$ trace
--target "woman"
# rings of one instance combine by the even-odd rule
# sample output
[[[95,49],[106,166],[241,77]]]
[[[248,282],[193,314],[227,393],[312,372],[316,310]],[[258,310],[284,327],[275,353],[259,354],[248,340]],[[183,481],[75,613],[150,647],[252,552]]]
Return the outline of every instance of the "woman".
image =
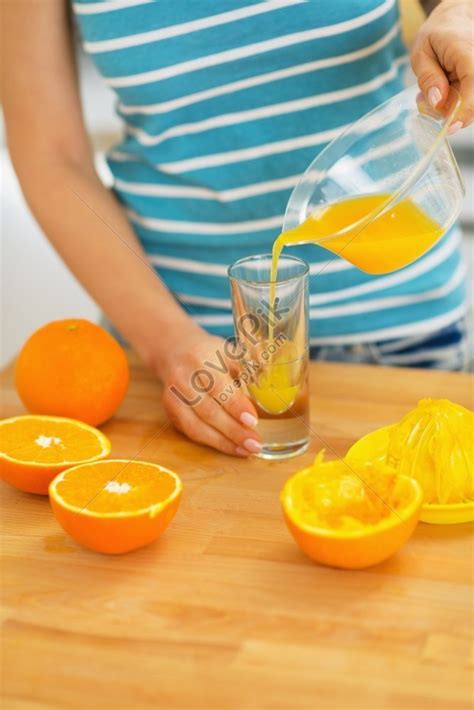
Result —
[[[255,409],[244,394],[235,395],[221,408],[212,395],[226,386],[231,375],[222,372],[214,390],[192,407],[172,394],[171,384],[192,400],[190,375],[207,360],[215,360],[215,354],[232,330],[226,267],[237,258],[269,250],[280,228],[287,199],[300,174],[320,150],[348,124],[402,89],[407,57],[400,33],[396,0],[300,0],[175,3],[144,0],[77,0],[71,9],[85,48],[118,96],[118,110],[126,125],[125,139],[109,153],[108,161],[115,180],[113,193],[98,180],[82,119],[68,6],[61,0],[5,2],[5,49],[4,106],[11,155],[29,205],[51,242],[114,324],[166,386],[164,400],[169,416],[177,427],[193,439],[230,454],[246,456],[259,451]],[[433,349],[446,367],[451,363],[441,354],[445,345],[458,356],[465,305],[464,278],[457,233],[447,234],[430,253],[389,279],[369,276],[336,260],[311,280],[312,303],[318,305],[310,329],[316,357],[365,359],[367,351],[395,363],[406,361],[433,365]],[[445,0],[425,3],[431,13],[418,34],[411,61],[422,92],[433,106],[442,106],[450,83],[459,86],[465,106],[455,130],[472,121],[474,98],[473,37],[474,4],[469,0]],[[316,246],[306,246],[303,255],[317,273],[328,254]],[[351,316],[343,313],[350,300]]]

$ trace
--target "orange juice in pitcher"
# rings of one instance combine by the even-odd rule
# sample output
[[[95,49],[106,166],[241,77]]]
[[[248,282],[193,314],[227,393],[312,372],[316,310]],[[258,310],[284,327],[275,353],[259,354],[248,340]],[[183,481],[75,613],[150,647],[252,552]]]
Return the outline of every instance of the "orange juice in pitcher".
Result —
[[[372,194],[339,201],[321,208],[306,219],[302,224],[279,235],[273,246],[273,275],[276,279],[278,257],[283,247],[308,242],[316,243],[348,261],[360,269],[371,274],[383,274],[399,269],[415,260],[432,247],[444,232],[443,227],[439,224],[407,197],[384,210],[384,206],[390,203],[390,194]],[[382,212],[377,216],[378,209]]]

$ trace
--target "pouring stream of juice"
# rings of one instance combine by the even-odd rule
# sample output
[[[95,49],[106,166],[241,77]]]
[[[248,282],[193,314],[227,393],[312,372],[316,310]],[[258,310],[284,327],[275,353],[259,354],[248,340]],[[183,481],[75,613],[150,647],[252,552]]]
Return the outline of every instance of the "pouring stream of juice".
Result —
[[[404,199],[394,205],[387,211],[361,227],[360,221],[388,202],[390,198],[390,194],[375,194],[350,199],[331,204],[308,217],[301,225],[280,234],[273,244],[270,280],[270,313],[273,313],[279,257],[284,246],[312,242],[320,245],[337,255],[342,257],[363,271],[373,275],[388,273],[399,269],[415,260],[434,245],[443,233],[442,227],[433,220],[419,207],[409,199]],[[273,318],[270,316],[269,341],[273,341]]]
[[[401,200],[373,220],[361,225],[361,221],[390,200],[390,194],[377,194],[354,198],[330,204],[311,216],[299,226],[280,234],[273,244],[269,298],[269,324],[268,341],[272,344],[274,336],[274,310],[279,256],[284,246],[312,242],[320,245],[366,272],[374,275],[392,272],[412,262],[433,246],[443,233],[442,227],[433,220],[409,199]],[[280,353],[270,358],[269,367],[252,393],[267,411],[274,412],[289,408],[297,393],[290,376],[291,363],[282,361]]]

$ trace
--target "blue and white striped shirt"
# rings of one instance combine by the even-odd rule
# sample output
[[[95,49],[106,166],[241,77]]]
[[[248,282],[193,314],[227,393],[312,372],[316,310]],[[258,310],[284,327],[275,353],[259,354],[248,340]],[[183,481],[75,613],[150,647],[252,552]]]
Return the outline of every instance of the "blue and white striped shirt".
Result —
[[[227,271],[228,264],[250,254],[268,252],[280,230],[290,192],[314,156],[346,126],[402,89],[408,55],[401,39],[397,0],[243,0],[203,0],[187,2],[164,0],[74,0],[73,8],[84,46],[118,99],[117,111],[125,123],[125,138],[107,154],[115,191],[158,274],[191,316],[212,333],[228,336],[233,331]],[[310,263],[311,344],[329,344],[380,341],[438,329],[459,319],[465,311],[465,273],[460,254],[460,234],[455,228],[418,261],[395,273],[374,278],[312,244],[289,249]]]

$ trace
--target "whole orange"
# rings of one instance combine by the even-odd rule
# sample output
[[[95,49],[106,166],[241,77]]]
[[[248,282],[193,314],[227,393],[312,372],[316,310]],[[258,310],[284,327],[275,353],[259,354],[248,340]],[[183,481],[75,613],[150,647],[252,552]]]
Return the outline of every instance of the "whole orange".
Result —
[[[16,385],[18,393],[27,409],[33,413],[68,417],[80,420],[94,426],[100,425],[112,416],[125,396],[129,379],[129,367],[124,350],[111,335],[102,328],[84,319],[68,319],[50,322],[33,333],[23,346],[16,363]]]

